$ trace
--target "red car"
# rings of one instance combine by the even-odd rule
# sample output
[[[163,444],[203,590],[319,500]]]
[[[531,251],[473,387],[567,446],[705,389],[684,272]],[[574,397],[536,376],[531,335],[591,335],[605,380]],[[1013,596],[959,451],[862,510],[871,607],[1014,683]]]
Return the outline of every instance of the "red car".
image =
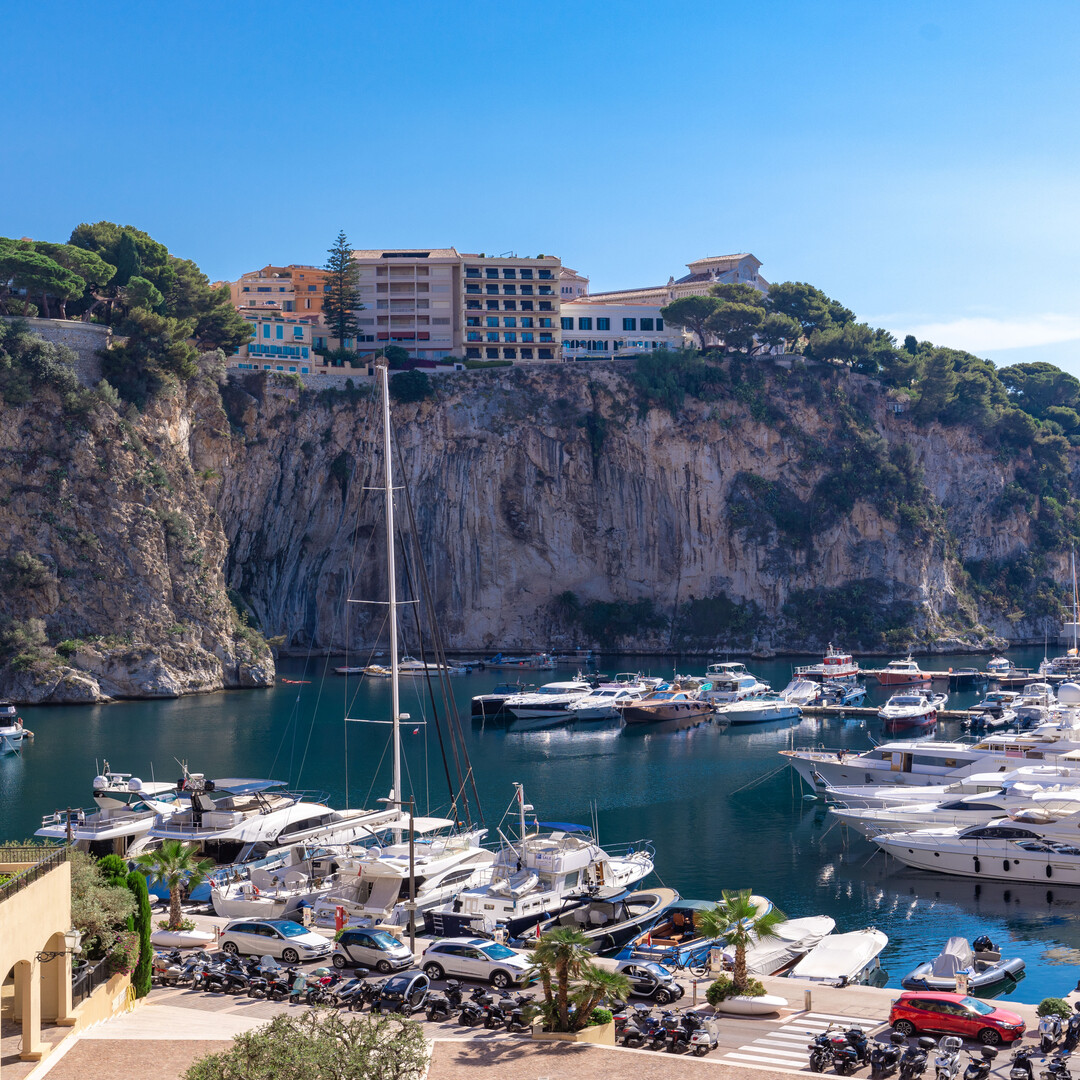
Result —
[[[892,1003],[889,1020],[893,1030],[909,1036],[925,1031],[942,1032],[977,1040],[986,1045],[995,1046],[1003,1042],[1012,1042],[1021,1038],[1025,1029],[1025,1021],[1018,1014],[998,1008],[976,998],[955,993],[935,992],[905,992]]]

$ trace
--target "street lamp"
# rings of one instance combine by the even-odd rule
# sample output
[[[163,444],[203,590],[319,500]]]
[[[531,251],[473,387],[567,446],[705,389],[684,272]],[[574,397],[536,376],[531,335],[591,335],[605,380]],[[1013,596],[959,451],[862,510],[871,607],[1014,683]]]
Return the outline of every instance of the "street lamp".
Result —
[[[44,950],[35,954],[38,962],[45,963],[69,953],[77,953],[81,951],[81,934],[79,930],[71,927],[63,936],[65,946],[63,950]]]

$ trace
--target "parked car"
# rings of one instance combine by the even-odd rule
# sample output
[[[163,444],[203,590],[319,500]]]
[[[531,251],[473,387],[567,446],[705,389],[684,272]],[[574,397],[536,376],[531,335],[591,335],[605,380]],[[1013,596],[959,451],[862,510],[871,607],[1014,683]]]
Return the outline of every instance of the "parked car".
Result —
[[[331,953],[332,943],[326,938],[305,928],[297,923],[286,920],[233,920],[226,925],[220,940],[220,948],[225,952],[232,955],[240,954],[267,955],[280,959],[289,964],[323,958]]]
[[[425,1007],[430,985],[428,976],[419,971],[408,971],[391,977],[383,984],[380,996],[373,1004],[373,1012],[396,1012],[409,1015]]]
[[[421,956],[421,966],[430,979],[440,979],[447,975],[489,981],[501,989],[515,983],[523,984],[531,981],[532,960],[528,955],[517,952],[500,943],[480,938],[457,937],[442,939],[429,946]]]
[[[354,927],[343,930],[333,946],[333,965],[340,969],[350,965],[358,965],[375,969],[384,974],[411,968],[414,960],[412,949],[385,931]]]
[[[617,964],[616,971],[626,976],[630,981],[632,995],[652,998],[658,1005],[665,1005],[677,1000],[684,995],[685,989],[670,973],[657,963],[626,960]]]
[[[892,1004],[889,1020],[893,1030],[909,1036],[925,1031],[943,1032],[977,1040],[991,1046],[1020,1039],[1024,1034],[1025,1022],[1020,1015],[1004,1009],[996,1008],[981,1000],[957,993],[916,991],[903,993]]]

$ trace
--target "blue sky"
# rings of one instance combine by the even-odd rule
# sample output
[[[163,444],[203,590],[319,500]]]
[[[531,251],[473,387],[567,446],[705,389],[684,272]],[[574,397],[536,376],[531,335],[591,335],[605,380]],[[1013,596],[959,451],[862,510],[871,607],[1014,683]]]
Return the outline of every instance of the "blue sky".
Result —
[[[0,153],[4,178],[0,234],[62,240],[78,222],[108,219],[141,227],[220,279],[272,262],[320,262],[340,227],[356,247],[454,245],[461,250],[553,254],[590,276],[595,290],[660,283],[700,256],[751,250],[768,280],[809,280],[876,325],[977,352],[1001,364],[1043,358],[1080,374],[1077,254],[1080,250],[1078,49],[1080,6],[1074,3],[922,2],[691,2],[399,3],[108,3],[42,2],[5,10]]]

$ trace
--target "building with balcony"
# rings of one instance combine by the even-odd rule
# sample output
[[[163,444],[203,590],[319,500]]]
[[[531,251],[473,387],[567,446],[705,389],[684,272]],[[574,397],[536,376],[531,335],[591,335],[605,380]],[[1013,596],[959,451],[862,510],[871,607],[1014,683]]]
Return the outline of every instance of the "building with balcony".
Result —
[[[583,296],[577,300],[563,303],[561,308],[560,327],[563,360],[614,359],[662,348],[675,349],[683,347],[684,335],[680,328],[665,326],[659,305],[607,303],[594,297]]]
[[[294,264],[287,266],[269,266],[243,275],[238,281],[229,283],[230,293],[233,304],[238,310],[252,309],[317,315],[321,313],[324,293],[327,289],[328,273],[324,269],[305,265]]]
[[[690,273],[677,279],[670,277],[666,285],[588,294],[591,299],[618,304],[648,304],[662,306],[687,296],[707,295],[713,285],[723,283],[749,284],[762,292],[768,293],[769,284],[759,273],[761,263],[752,253],[737,254],[702,258],[687,264]]]
[[[270,310],[241,308],[240,312],[252,325],[254,333],[250,340],[239,347],[229,361],[229,366],[243,369],[272,370],[307,374],[314,362],[322,362],[313,351],[318,344],[326,345],[324,330],[319,338],[319,321],[316,315],[301,316]]]

